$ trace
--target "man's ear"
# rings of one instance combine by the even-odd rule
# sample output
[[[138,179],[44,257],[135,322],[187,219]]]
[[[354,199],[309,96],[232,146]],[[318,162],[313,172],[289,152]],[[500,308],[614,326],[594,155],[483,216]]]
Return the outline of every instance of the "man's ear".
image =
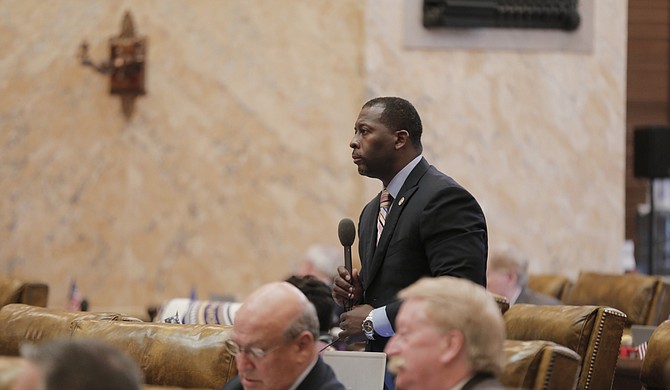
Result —
[[[460,330],[451,329],[444,337],[444,344],[442,353],[440,355],[440,362],[444,364],[451,362],[463,353],[465,353],[464,349],[465,347],[465,340],[464,335]]]
[[[297,339],[297,344],[301,352],[303,351],[307,351],[311,350],[315,348],[315,341],[312,334],[308,331],[306,330],[302,332],[301,332]]]
[[[518,283],[518,275],[516,272],[512,271],[508,271],[507,274],[507,278],[511,281],[513,285],[517,285]]]
[[[396,138],[395,147],[396,149],[400,149],[406,145],[409,141],[409,132],[406,130],[397,130],[396,133]]]

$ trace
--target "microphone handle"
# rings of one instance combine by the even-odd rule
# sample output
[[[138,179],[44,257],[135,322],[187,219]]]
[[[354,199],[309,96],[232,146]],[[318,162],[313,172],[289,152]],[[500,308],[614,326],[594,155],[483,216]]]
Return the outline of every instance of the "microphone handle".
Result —
[[[349,274],[353,281],[352,270],[352,259],[351,246],[344,246],[344,256],[345,268]],[[351,300],[348,300],[345,304],[345,311],[349,311],[351,310],[353,305],[352,304]]]

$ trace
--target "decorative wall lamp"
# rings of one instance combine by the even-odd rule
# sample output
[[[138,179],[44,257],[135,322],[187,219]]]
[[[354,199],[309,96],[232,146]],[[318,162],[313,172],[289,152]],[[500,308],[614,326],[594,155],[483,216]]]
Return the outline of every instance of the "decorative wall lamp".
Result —
[[[110,75],[110,94],[120,95],[122,104],[122,110],[126,119],[131,118],[133,111],[134,101],[137,96],[145,94],[145,70],[147,41],[145,37],[135,36],[133,20],[129,11],[124,14],[120,35],[109,39],[110,59],[96,65],[90,58],[88,52],[88,43],[84,40],[80,47],[80,59],[82,65],[91,67],[100,73]]]

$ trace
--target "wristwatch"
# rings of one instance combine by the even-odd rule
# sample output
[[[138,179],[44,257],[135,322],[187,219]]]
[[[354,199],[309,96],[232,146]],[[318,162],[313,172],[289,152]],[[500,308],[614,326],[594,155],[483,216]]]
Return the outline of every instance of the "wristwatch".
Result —
[[[362,329],[364,333],[368,340],[374,340],[374,333],[375,335],[373,320],[372,315],[372,311],[371,311],[363,322],[362,325]]]

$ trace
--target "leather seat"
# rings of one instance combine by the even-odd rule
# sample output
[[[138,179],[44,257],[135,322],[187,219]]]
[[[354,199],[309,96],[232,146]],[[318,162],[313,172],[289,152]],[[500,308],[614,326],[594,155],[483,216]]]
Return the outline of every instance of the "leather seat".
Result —
[[[504,315],[508,340],[542,340],[551,341],[575,351],[582,358],[582,362],[577,389],[607,389],[611,388],[618,356],[621,338],[625,324],[626,314],[614,308],[598,306],[570,306],[564,305],[546,306],[523,304],[515,304]]]
[[[528,288],[532,290],[555,298],[562,301],[566,298],[573,284],[572,280],[566,276],[559,274],[528,274]]]
[[[514,388],[538,390],[572,390],[576,388],[581,366],[581,358],[577,353],[568,348],[549,341],[539,340],[526,341],[512,340],[506,340],[504,345],[505,357],[505,362],[500,378],[501,383],[508,388]]]
[[[503,314],[509,309],[510,305],[510,303],[508,299],[504,296],[489,292],[489,296],[490,294],[494,299],[500,309],[502,314]]]
[[[0,326],[2,330],[0,334],[0,355],[18,356],[21,344],[28,342],[36,343],[57,338],[70,337],[72,330],[72,322],[77,319],[95,319],[113,321],[129,321],[142,322],[138,319],[118,313],[106,312],[72,312],[50,308],[46,308],[22,304],[10,304],[0,308]]]
[[[36,306],[45,307],[47,306],[48,295],[49,291],[48,285],[44,283],[26,281],[2,275],[0,275],[0,307],[13,303],[22,303]]]
[[[670,389],[670,319],[659,325],[649,339],[646,354],[642,363],[640,379],[645,389],[652,390]]]
[[[73,322],[72,337],[94,337],[124,351],[139,364],[144,374],[146,383],[150,385],[173,386],[178,387],[219,389],[237,373],[234,357],[226,350],[225,343],[230,337],[233,327],[213,324],[176,324],[141,322],[106,321],[78,319]]]
[[[670,312],[670,286],[658,277],[638,274],[611,274],[591,272],[582,272],[564,301],[568,305],[592,305],[613,307],[624,312],[627,316],[627,326],[629,327],[634,324],[641,325],[657,325],[667,319]]]
[[[171,386],[177,388],[200,388],[219,389],[237,373],[234,358],[226,349],[225,343],[230,337],[232,327],[212,324],[208,325],[170,324],[146,322],[117,313],[95,312],[76,312],[18,304],[11,304],[0,308],[0,355],[18,357],[21,344],[28,342],[35,343],[60,338],[89,337],[105,342],[120,349],[125,352],[138,363],[143,372],[147,385]]]

